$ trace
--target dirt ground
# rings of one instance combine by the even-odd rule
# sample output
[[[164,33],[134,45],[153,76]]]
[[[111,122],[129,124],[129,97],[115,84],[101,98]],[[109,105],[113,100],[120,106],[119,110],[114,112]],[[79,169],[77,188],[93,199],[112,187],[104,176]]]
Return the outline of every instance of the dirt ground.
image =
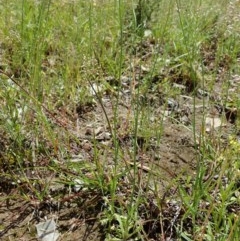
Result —
[[[118,109],[119,116],[117,125],[119,142],[121,147],[123,166],[132,166],[131,157],[131,151],[133,147],[133,139],[136,138],[138,146],[137,155],[137,165],[142,178],[140,185],[144,188],[146,182],[154,182],[162,196],[169,195],[168,185],[179,175],[184,182],[184,176],[194,176],[199,156],[199,146],[201,139],[201,131],[207,131],[207,135],[217,135],[224,139],[221,133],[231,133],[232,124],[225,119],[221,128],[225,128],[224,131],[216,131],[212,124],[203,122],[203,114],[212,118],[217,118],[222,115],[216,107],[216,101],[212,101],[214,94],[210,94],[199,89],[196,95],[195,110],[193,106],[194,99],[192,93],[183,92],[175,98],[165,98],[155,93],[155,99],[149,101],[151,94],[144,96],[147,102],[152,101],[152,107],[147,110],[148,121],[141,134],[141,128],[137,137],[134,137],[131,127],[134,118],[130,91],[121,94]],[[100,192],[92,191],[67,192],[64,184],[56,184],[57,175],[50,174],[49,183],[54,199],[49,198],[40,203],[33,196],[31,201],[15,200],[16,188],[24,190],[29,187],[27,183],[21,183],[17,185],[13,183],[9,183],[9,179],[2,180],[0,189],[2,197],[6,197],[5,201],[0,204],[0,234],[1,240],[36,240],[35,224],[45,218],[54,218],[61,234],[59,240],[104,240],[103,231],[97,222],[101,215],[101,207],[103,203]],[[78,143],[71,141],[72,160],[93,162],[94,145],[101,151],[102,162],[110,168],[114,165],[113,156],[113,142],[104,112],[102,107],[103,106],[110,121],[114,119],[111,97],[103,94],[102,105],[98,101],[77,107],[75,115],[70,118],[65,114],[65,120],[71,127],[71,132],[78,138]],[[152,128],[159,131],[159,139],[150,137]],[[131,182],[130,177],[126,177],[123,181],[126,185]],[[183,84],[173,85],[173,88],[185,88]],[[147,109],[140,107],[139,116]],[[194,141],[193,125],[196,129],[196,135]],[[150,133],[144,132],[145,127]],[[173,195],[175,190],[170,189]],[[56,197],[59,192],[59,201]],[[203,106],[203,98],[205,98],[205,103]],[[29,197],[31,197],[31,191],[29,191]],[[159,180],[156,182],[156,175]]]

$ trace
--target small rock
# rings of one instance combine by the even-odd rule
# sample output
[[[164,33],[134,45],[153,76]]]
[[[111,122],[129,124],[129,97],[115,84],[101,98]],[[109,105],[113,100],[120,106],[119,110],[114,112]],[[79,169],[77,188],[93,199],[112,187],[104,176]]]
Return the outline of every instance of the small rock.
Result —
[[[46,220],[46,222],[42,222],[36,225],[35,226],[37,230],[37,236],[39,240],[44,241],[56,241],[60,235],[60,234],[57,230],[57,226],[54,220],[52,219],[50,220]]]
[[[197,95],[200,97],[205,97],[209,96],[209,93],[206,91],[202,89],[198,89],[197,91]]]
[[[205,123],[206,127],[206,132],[210,132],[221,126],[224,126],[221,119],[218,117],[210,118],[212,117],[206,117]]]
[[[73,182],[74,182],[73,190],[76,192],[81,191],[79,190],[83,189],[85,182],[84,184],[83,180],[79,179],[75,179]]]
[[[102,134],[96,136],[96,140],[102,141],[103,140],[110,140],[111,138],[111,134],[108,132],[105,132],[101,133]]]
[[[177,101],[172,98],[168,98],[167,102],[168,106],[168,110],[174,111],[175,110],[179,107],[179,105]]]
[[[95,129],[95,134],[96,136],[99,135],[104,132],[104,128],[102,127],[97,127],[99,128]]]

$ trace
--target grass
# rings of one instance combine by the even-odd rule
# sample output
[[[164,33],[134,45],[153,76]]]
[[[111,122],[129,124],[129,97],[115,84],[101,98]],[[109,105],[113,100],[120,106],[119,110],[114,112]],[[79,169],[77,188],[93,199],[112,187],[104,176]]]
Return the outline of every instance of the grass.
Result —
[[[0,99],[1,103],[0,126],[1,208],[6,206],[9,211],[9,216],[0,218],[6,221],[0,224],[0,238],[18,240],[21,236],[34,239],[36,232],[28,231],[45,217],[50,218],[56,216],[63,239],[72,234],[75,240],[83,237],[83,223],[90,223],[94,220],[99,228],[95,233],[105,240],[239,240],[239,152],[240,148],[239,139],[239,18],[238,13],[239,1],[220,1],[150,0],[126,1],[122,0],[68,1],[2,0],[0,23]],[[216,118],[221,120],[221,125],[206,132],[206,118],[212,115],[212,111],[217,105],[221,110]],[[31,220],[25,223],[24,213],[32,214]],[[20,218],[14,217],[13,207],[20,213]],[[208,93],[199,97],[199,90]],[[18,202],[25,202],[21,208]],[[64,216],[62,210],[70,215]]]

